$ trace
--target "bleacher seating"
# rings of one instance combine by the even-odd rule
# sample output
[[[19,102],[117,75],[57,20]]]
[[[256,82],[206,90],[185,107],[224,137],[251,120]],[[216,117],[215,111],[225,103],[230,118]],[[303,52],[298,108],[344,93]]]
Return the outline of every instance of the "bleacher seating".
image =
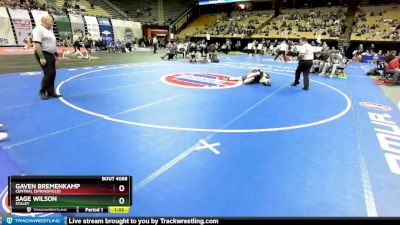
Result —
[[[213,37],[242,37],[249,36],[265,22],[272,16],[272,12],[260,11],[254,11],[252,12],[244,12],[246,13],[240,12],[232,13],[231,17],[222,17],[218,19],[215,24],[213,24],[204,29],[194,36],[203,37],[209,34]]]
[[[400,17],[400,5],[386,5],[382,6],[370,6],[362,7],[357,13],[355,17],[355,23],[351,37],[351,41],[372,41],[395,41],[400,42],[400,35],[399,37],[400,30],[400,23],[399,25]]]
[[[345,9],[340,7],[333,8],[325,8],[305,9],[283,10],[281,15],[275,18],[272,18],[274,11],[253,11],[244,13],[240,12],[232,13],[231,17],[221,16],[211,23],[206,26],[202,25],[205,21],[201,22],[203,17],[188,26],[184,32],[186,35],[198,37],[206,37],[208,33],[213,37],[237,37],[241,38],[250,36],[254,38],[295,38],[306,37],[310,39],[316,39],[318,35],[322,39],[338,39],[344,31],[344,22],[346,18],[344,14]]]
[[[309,9],[282,10],[282,14],[277,17],[272,19],[269,24],[268,24],[257,32],[252,37],[262,38],[260,37],[275,38],[296,38],[305,37],[311,39],[316,39],[319,34],[322,39],[338,39],[344,31],[343,24],[346,18],[344,14],[345,9],[338,7],[336,8],[315,8],[311,10]]]
[[[126,15],[120,13],[116,10],[109,6],[105,1],[101,0],[92,0],[90,1],[94,2],[95,6],[98,6],[102,8],[107,10],[107,11],[111,16],[114,19],[126,19]]]
[[[111,17],[111,15],[105,10],[99,6],[94,4],[94,9],[92,9],[90,4],[88,1],[84,0],[80,0],[76,1],[71,1],[71,5],[74,6],[74,5],[78,5],[81,9],[84,8],[84,10],[81,10],[81,14],[84,15],[98,16],[107,17]],[[63,0],[55,0],[55,4],[57,8],[59,11],[63,11],[65,1]]]
[[[212,14],[210,15],[202,15],[198,17],[193,21],[184,29],[178,34],[178,37],[179,39],[183,39],[187,37],[191,37],[196,34],[203,30],[207,27],[211,25],[216,23],[217,20],[220,16],[220,18],[226,16],[225,14]]]
[[[132,20],[146,24],[157,23],[157,0],[134,1],[131,0],[110,0],[110,2],[116,6],[125,13],[126,11],[128,15]]]
[[[168,23],[168,24],[172,24],[176,19],[190,7],[191,1],[185,0],[165,0],[164,3],[164,21]]]
[[[0,0],[0,7],[7,7],[17,9],[24,9],[29,10],[33,9],[40,10],[46,10],[50,12],[52,12],[56,11],[56,8],[52,2],[43,0],[27,0],[23,1],[7,0]]]

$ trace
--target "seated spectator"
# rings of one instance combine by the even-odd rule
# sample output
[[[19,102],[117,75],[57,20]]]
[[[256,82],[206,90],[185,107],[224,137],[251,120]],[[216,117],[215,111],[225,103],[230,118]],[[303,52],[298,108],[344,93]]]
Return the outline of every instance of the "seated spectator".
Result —
[[[187,49],[187,44],[183,43],[179,43],[177,46],[178,52],[177,50],[177,55],[180,54],[182,54],[184,59],[185,57],[186,59]]]
[[[385,60],[386,61],[384,71],[386,73],[393,73],[393,83],[396,84],[400,84],[400,80],[399,76],[400,72],[400,63],[398,55],[397,57],[395,51],[393,51],[392,54],[386,57]]]
[[[173,57],[177,58],[177,52],[178,50],[177,45],[174,41],[174,43],[168,47],[169,49],[165,55],[161,57],[161,59],[165,59],[165,57],[169,57],[167,59],[169,60],[175,58]]]
[[[323,56],[322,52],[315,52],[314,55],[313,65],[311,69],[311,72],[316,73],[320,73],[322,68],[323,68],[324,63]]]
[[[339,52],[338,50],[335,50],[329,58],[327,62],[324,66],[320,74],[320,76],[322,76],[331,69],[331,72],[329,77],[332,78],[336,71],[336,68],[341,65],[342,65],[342,57]]]

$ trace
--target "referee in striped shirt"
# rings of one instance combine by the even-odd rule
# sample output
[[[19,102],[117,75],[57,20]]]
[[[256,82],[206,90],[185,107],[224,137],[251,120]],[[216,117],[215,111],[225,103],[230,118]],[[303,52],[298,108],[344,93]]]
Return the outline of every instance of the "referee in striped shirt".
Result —
[[[300,38],[300,47],[298,50],[299,54],[298,59],[299,59],[299,63],[297,68],[295,72],[295,80],[292,86],[296,86],[299,84],[300,74],[303,73],[303,82],[304,86],[303,89],[307,91],[309,88],[309,75],[312,65],[313,65],[314,53],[312,46],[310,45],[305,37]]]
[[[35,48],[35,57],[39,63],[44,73],[41,83],[41,88],[39,94],[42,100],[46,100],[50,98],[58,98],[63,96],[55,93],[54,89],[54,85],[56,77],[56,60],[58,57],[57,51],[56,40],[54,33],[52,31],[53,22],[52,18],[48,15],[41,17],[41,25],[37,25],[33,30],[33,40]]]

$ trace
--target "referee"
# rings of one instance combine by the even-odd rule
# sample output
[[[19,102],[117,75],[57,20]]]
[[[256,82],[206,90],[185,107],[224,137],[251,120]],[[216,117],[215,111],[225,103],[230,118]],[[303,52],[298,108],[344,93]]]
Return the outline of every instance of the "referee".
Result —
[[[33,40],[35,48],[35,57],[39,63],[44,73],[41,83],[41,88],[39,94],[42,100],[46,100],[50,98],[58,98],[63,96],[55,93],[54,89],[54,85],[56,76],[56,69],[55,62],[58,57],[56,44],[56,40],[55,36],[52,31],[53,19],[48,15],[41,17],[41,25],[36,26],[33,30]]]
[[[303,89],[307,91],[309,88],[309,75],[311,68],[313,64],[314,54],[312,46],[308,43],[306,38],[304,37],[303,36],[300,40],[300,45],[301,45],[299,49],[299,57],[298,55],[299,62],[298,66],[295,72],[295,80],[292,86],[296,86],[299,84],[300,74],[303,73],[303,83],[304,85]]]

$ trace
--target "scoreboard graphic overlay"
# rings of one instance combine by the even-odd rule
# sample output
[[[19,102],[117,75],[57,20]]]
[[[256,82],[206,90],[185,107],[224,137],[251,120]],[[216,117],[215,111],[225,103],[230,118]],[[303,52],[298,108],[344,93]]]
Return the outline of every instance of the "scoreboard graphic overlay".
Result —
[[[49,212],[68,213],[66,212],[97,213],[128,213],[132,203],[132,180],[131,176],[9,176],[8,195],[12,212],[26,212],[30,213]]]

